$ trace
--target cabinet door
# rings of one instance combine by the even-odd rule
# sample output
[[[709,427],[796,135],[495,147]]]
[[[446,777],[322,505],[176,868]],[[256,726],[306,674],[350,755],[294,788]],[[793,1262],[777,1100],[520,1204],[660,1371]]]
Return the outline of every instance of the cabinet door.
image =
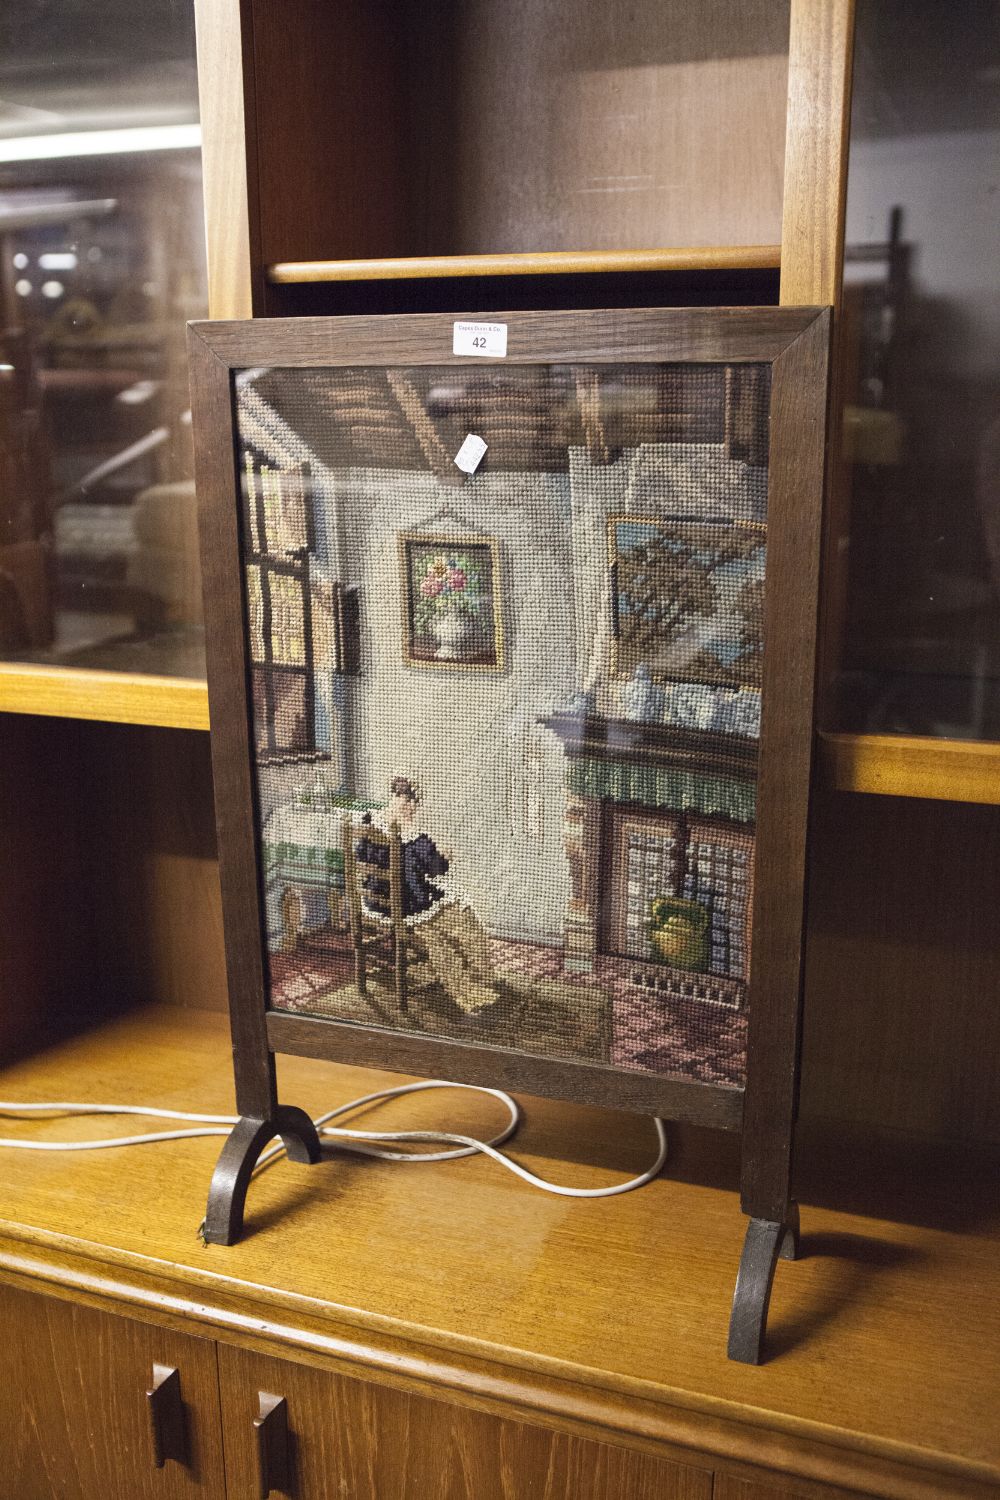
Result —
[[[806,1500],[804,1492],[794,1487],[795,1480],[775,1476],[774,1484],[764,1481],[742,1479],[722,1474],[716,1474],[712,1500]],[[808,1490],[809,1500],[848,1500],[848,1493],[841,1489],[822,1488],[813,1483]]]
[[[183,1500],[195,1496],[223,1500],[225,1493],[219,1410],[216,1349],[213,1342],[164,1330],[57,1299],[0,1286],[0,1317],[4,1333],[0,1345],[0,1494],[32,1500]],[[160,1468],[155,1467],[147,1391],[153,1384],[153,1363],[178,1369],[182,1412],[180,1439],[184,1460],[168,1456]]]
[[[711,1474],[622,1448],[579,1438],[295,1364],[220,1346],[219,1362],[229,1500],[254,1500],[261,1493],[253,1428],[261,1393],[285,1397],[291,1441],[291,1484],[279,1493],[303,1500],[523,1500],[711,1500]]]

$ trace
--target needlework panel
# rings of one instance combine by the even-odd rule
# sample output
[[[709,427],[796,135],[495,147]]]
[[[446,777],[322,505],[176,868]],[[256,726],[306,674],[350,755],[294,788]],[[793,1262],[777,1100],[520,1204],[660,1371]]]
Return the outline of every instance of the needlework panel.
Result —
[[[638,363],[627,365],[256,369],[235,373],[246,633],[254,723],[256,810],[265,908],[268,1002],[276,1009],[733,1086],[744,1079],[767,556],[769,367]],[[487,445],[474,474],[461,473],[453,458],[471,432]]]

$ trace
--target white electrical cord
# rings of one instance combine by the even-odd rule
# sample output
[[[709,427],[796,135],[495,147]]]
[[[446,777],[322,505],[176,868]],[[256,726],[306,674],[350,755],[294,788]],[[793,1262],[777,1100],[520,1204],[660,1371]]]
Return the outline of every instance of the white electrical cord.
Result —
[[[612,1187],[576,1188],[550,1183],[495,1149],[511,1137],[520,1123],[520,1112],[514,1099],[502,1090],[430,1079],[377,1091],[319,1115],[314,1122],[321,1137],[335,1143],[342,1150],[386,1160],[409,1163],[451,1160],[480,1153],[487,1155],[535,1187],[562,1196],[582,1198],[612,1197],[641,1187],[657,1176],[667,1159],[668,1144],[663,1120],[654,1119],[659,1149],[654,1165],[640,1175]],[[328,1121],[386,1099],[435,1088],[463,1089],[492,1096],[504,1104],[510,1117],[502,1131],[487,1141],[448,1132],[428,1131],[403,1131],[381,1132],[329,1126]],[[131,1105],[89,1104],[69,1102],[25,1103],[0,1100],[0,1115],[63,1114],[135,1115],[148,1118],[196,1122],[202,1127],[81,1141],[61,1142],[0,1138],[0,1147],[41,1151],[95,1150],[195,1137],[228,1135],[239,1117],[195,1113]],[[405,1152],[385,1150],[367,1143],[378,1142],[445,1144],[452,1149],[430,1152]],[[263,1153],[254,1170],[261,1170],[285,1151],[280,1143]]]

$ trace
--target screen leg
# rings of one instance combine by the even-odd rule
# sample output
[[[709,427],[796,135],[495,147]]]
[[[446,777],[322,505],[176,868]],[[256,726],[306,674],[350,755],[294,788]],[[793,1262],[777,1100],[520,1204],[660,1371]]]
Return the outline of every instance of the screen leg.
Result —
[[[280,1138],[291,1161],[314,1163],[320,1159],[321,1147],[316,1128],[307,1114],[295,1107],[279,1107],[273,1119],[263,1120],[245,1116],[240,1119],[227,1139],[212,1177],[203,1232],[206,1243],[232,1245],[242,1235],[245,1201],[252,1174],[263,1149],[276,1136]]]
[[[759,1364],[762,1358],[768,1310],[774,1275],[778,1259],[794,1260],[798,1257],[799,1217],[797,1204],[791,1202],[784,1221],[775,1222],[752,1216],[748,1225],[736,1283],[729,1331],[728,1358],[744,1363]]]

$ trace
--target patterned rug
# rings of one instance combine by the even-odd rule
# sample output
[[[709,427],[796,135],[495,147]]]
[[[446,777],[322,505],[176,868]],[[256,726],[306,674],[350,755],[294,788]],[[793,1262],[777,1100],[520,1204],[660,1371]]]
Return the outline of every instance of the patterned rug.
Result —
[[[392,988],[380,980],[370,980],[363,998],[352,981],[334,990],[310,990],[308,997],[294,1006],[297,1011],[360,1024],[441,1036],[539,1055],[609,1062],[611,1055],[611,1009],[609,997],[600,989],[546,979],[535,981],[500,975],[500,999],[483,1020],[466,1018],[437,985],[412,988],[407,1014],[401,1014]]]
[[[560,949],[492,938],[491,949],[501,985],[501,1002],[481,1028],[464,1024],[460,1013],[438,988],[415,991],[408,1016],[400,1016],[393,992],[381,983],[371,983],[367,998],[360,997],[353,982],[352,955],[328,950],[272,954],[270,962],[274,1002],[279,1009],[369,1025],[422,1032],[537,1054],[606,1062],[616,1066],[741,1087],[745,1072],[746,1016],[730,1010],[640,988],[628,981],[629,965],[615,958],[599,957],[593,973],[563,972]]]

